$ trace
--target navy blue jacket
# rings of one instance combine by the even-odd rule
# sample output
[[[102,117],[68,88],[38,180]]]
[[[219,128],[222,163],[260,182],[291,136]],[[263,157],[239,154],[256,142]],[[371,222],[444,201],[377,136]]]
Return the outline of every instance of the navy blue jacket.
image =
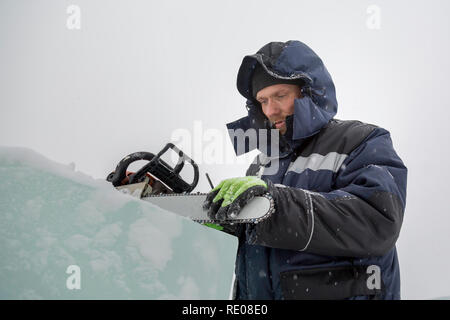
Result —
[[[344,121],[333,118],[338,110],[334,84],[321,59],[306,45],[298,41],[268,43],[254,55],[245,57],[239,70],[237,84],[239,92],[247,99],[247,116],[226,125],[229,130],[267,129],[268,123],[258,104],[251,95],[251,79],[254,68],[258,63],[275,77],[303,80],[303,97],[295,100],[295,113],[287,118],[287,131],[278,144],[272,143],[270,138],[258,140],[256,145],[232,138],[237,155],[259,148],[261,152],[247,171],[247,175],[259,176],[268,183],[268,187],[275,200],[275,213],[261,223],[225,226],[225,231],[239,237],[239,243],[236,261],[234,295],[236,299],[400,299],[400,274],[395,244],[402,224],[406,198],[407,169],[394,150],[389,132],[377,126],[356,121]]]

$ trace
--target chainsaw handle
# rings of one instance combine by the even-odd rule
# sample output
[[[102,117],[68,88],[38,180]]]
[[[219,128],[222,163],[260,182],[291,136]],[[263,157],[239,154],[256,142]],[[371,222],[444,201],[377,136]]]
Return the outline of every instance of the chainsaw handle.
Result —
[[[174,169],[174,172],[178,174],[182,169],[184,165],[184,162],[187,161],[193,166],[194,170],[194,179],[197,177],[197,180],[194,180],[194,181],[193,184],[197,185],[198,180],[198,167],[196,163],[193,160],[183,153],[183,151],[181,150],[173,144],[172,143],[168,143],[165,148],[170,148],[179,154],[179,158],[178,162]]]
[[[131,154],[130,154],[123,158],[118,164],[114,172],[107,177],[107,181],[111,182],[114,187],[118,187],[126,176],[127,169],[131,163],[141,160],[145,160],[150,161],[154,159],[155,155],[149,152],[136,152]]]
[[[128,184],[140,182],[142,178],[148,173],[163,181],[170,188],[176,193],[191,192],[197,185],[199,177],[199,170],[197,164],[172,143],[169,143],[156,155],[149,152],[137,152],[128,155],[119,162],[114,172],[108,175],[107,180],[113,184],[116,187],[120,186],[122,182],[126,177],[127,169],[130,164],[139,160],[145,160],[149,161],[146,165],[128,177]],[[190,184],[184,181],[179,174],[183,167],[185,162],[189,162],[192,166],[194,170],[194,177],[192,183]],[[173,168],[160,158],[168,149],[172,149],[178,154],[179,158],[177,165]]]
[[[179,160],[177,165],[175,166],[174,171],[174,172],[178,174],[181,170],[183,168],[184,164],[185,161],[189,162],[192,166],[194,171],[194,178],[192,183],[190,184],[191,188],[189,192],[193,190],[197,184],[198,183],[199,175],[199,170],[197,164],[181,150],[173,144],[169,142],[166,146],[177,152],[179,156]]]
[[[148,167],[151,168],[154,162],[159,161],[163,163],[167,167],[173,170],[176,175],[178,175],[184,166],[184,162],[188,162],[192,165],[194,172],[194,177],[192,183],[187,185],[185,188],[187,193],[188,192],[192,191],[196,186],[198,182],[199,176],[199,170],[197,164],[181,150],[172,143],[167,143],[165,147],[151,160],[149,164],[140,169],[136,174],[137,177],[142,171],[146,171]],[[161,159],[159,158],[170,149],[171,149],[178,154],[179,158],[177,165],[173,168]]]

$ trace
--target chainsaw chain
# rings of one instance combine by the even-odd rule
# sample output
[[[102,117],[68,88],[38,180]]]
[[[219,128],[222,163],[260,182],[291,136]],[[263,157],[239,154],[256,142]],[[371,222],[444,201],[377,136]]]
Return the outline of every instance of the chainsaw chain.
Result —
[[[258,218],[244,219],[223,220],[211,219],[191,219],[200,223],[210,223],[223,224],[246,223],[251,223],[256,224],[265,219],[271,216],[275,211],[275,203],[271,194],[270,193],[266,193],[260,196],[267,198],[270,202],[270,206],[268,212],[264,215]],[[209,194],[207,193],[196,192],[198,193],[175,193],[167,194],[151,195],[151,194],[144,197],[142,199],[154,197],[165,197],[190,196],[203,196]]]

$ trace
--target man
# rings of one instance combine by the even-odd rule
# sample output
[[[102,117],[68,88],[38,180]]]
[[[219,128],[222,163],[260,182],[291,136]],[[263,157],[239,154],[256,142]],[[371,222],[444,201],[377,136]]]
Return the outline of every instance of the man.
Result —
[[[248,116],[227,125],[230,130],[241,130],[274,128],[279,130],[280,140],[278,144],[269,141],[270,146],[264,146],[259,137],[256,145],[261,152],[247,171],[246,176],[224,180],[210,192],[204,205],[210,216],[220,219],[239,214],[240,209],[253,197],[267,192],[271,194],[275,202],[275,212],[268,218],[256,224],[229,225],[225,223],[221,224],[224,231],[237,236],[239,241],[235,272],[236,278],[233,295],[235,299],[400,299],[400,285],[399,266],[395,244],[401,228],[406,198],[407,169],[394,150],[389,132],[377,126],[356,121],[341,121],[333,118],[337,111],[337,104],[334,84],[321,59],[306,45],[298,41],[272,42],[261,48],[256,54],[244,57],[237,79],[238,90],[247,100]],[[238,151],[238,142],[233,139],[237,154],[250,151],[251,147]],[[276,172],[264,173],[275,164]]]

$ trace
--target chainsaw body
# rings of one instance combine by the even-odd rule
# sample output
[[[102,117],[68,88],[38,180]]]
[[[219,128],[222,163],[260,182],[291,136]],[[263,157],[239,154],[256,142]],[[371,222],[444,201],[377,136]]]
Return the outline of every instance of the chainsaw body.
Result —
[[[267,194],[253,198],[245,206],[237,217],[227,219],[227,221],[220,221],[212,219],[207,216],[207,212],[201,207],[207,196],[207,193],[191,193],[198,183],[199,173],[198,167],[194,161],[183,153],[183,152],[171,143],[168,143],[157,155],[147,152],[137,152],[129,155],[122,159],[117,166],[114,172],[108,175],[107,180],[111,182],[118,190],[138,197],[163,209],[203,224],[208,223],[212,224],[241,223],[257,223],[271,216],[274,211],[274,201],[270,194]],[[179,157],[177,165],[174,168],[159,158],[170,149],[178,153]],[[194,172],[194,177],[192,183],[188,183],[181,178],[180,173],[186,161],[192,165]],[[150,161],[135,173],[127,170],[130,164],[139,160],[145,160]],[[223,228],[217,225],[213,228]],[[212,184],[208,176],[207,176],[212,188]]]

